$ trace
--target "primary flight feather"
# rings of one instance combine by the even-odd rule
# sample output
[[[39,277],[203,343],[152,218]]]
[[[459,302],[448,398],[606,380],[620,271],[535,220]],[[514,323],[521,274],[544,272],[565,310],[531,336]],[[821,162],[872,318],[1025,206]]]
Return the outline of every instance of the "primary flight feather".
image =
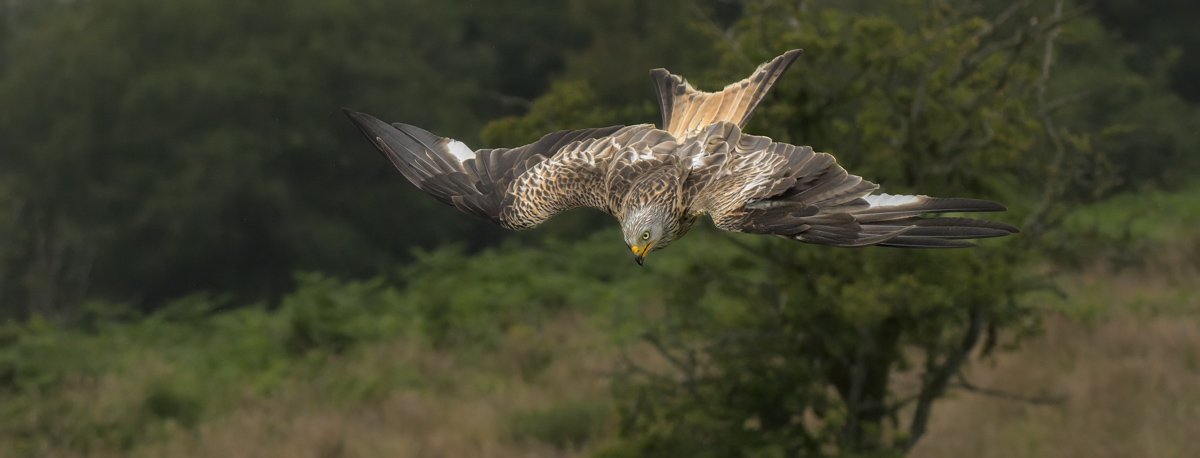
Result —
[[[852,247],[872,245],[923,248],[950,248],[974,246],[967,239],[1003,236],[1017,232],[1015,227],[997,222],[964,218],[923,216],[927,213],[1004,211],[1006,207],[986,200],[905,195],[873,194],[879,186],[847,172],[828,154],[741,132],[756,106],[802,51],[795,49],[759,66],[752,75],[717,92],[697,91],[681,77],[659,68],[652,71],[663,119],[662,129],[649,124],[584,129],[553,132],[532,143],[521,147],[472,150],[461,142],[402,123],[388,124],[368,114],[345,110],[352,121],[412,184],[446,204],[488,219],[505,228],[519,230],[535,227],[561,211],[586,206],[609,213],[620,221],[625,241],[640,265],[649,252],[663,248],[684,235],[700,216],[709,215],[717,227],[728,231],[774,235],[809,243]]]

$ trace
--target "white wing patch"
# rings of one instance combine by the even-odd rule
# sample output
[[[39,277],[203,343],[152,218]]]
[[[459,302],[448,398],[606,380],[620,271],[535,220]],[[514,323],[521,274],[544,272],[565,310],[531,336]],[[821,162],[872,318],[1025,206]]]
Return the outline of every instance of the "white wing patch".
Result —
[[[464,143],[457,140],[446,138],[442,138],[448,151],[452,154],[461,162],[475,157],[475,152]]]
[[[920,202],[928,196],[914,195],[894,195],[883,193],[885,194],[872,195],[864,196],[863,199],[867,201],[871,208],[886,207],[905,205]]]

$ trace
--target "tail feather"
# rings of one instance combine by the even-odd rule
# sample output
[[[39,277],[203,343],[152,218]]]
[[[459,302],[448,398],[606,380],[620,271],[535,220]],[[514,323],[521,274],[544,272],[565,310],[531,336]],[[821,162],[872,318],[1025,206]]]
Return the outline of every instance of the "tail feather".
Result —
[[[691,130],[722,121],[734,123],[743,128],[748,121],[753,111],[785,71],[801,54],[802,50],[796,49],[787,52],[761,65],[747,78],[729,85],[719,92],[707,92],[696,90],[682,77],[661,68],[651,70],[651,75],[655,82],[663,121],[662,128],[678,138],[682,138]]]

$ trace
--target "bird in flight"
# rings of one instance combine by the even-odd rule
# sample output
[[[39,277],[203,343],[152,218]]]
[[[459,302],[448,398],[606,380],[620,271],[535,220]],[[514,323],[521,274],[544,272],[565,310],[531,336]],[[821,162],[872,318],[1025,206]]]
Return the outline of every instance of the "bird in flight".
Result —
[[[1018,231],[1015,227],[994,221],[925,215],[931,213],[1005,211],[1004,205],[985,200],[904,195],[875,194],[878,185],[846,172],[832,155],[742,132],[756,106],[802,51],[793,49],[758,67],[750,76],[715,93],[696,90],[680,76],[663,69],[651,70],[662,115],[662,128],[647,124],[557,131],[523,147],[473,150],[461,142],[403,123],[388,124],[368,114],[346,110],[346,114],[368,139],[413,185],[443,202],[512,230],[532,229],[563,210],[587,206],[610,214],[620,222],[624,240],[640,265],[651,251],[662,249],[683,236],[702,215],[708,215],[719,230],[772,235],[809,243],[847,247],[880,246],[920,248],[953,248],[974,246],[966,240],[1008,235]]]

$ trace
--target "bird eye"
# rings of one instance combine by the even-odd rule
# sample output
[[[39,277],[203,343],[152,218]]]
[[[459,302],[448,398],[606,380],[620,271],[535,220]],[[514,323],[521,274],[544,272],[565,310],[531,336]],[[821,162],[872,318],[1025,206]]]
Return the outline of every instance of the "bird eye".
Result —
[[[651,236],[650,231],[644,231],[641,235],[642,240],[649,240],[650,236]]]

